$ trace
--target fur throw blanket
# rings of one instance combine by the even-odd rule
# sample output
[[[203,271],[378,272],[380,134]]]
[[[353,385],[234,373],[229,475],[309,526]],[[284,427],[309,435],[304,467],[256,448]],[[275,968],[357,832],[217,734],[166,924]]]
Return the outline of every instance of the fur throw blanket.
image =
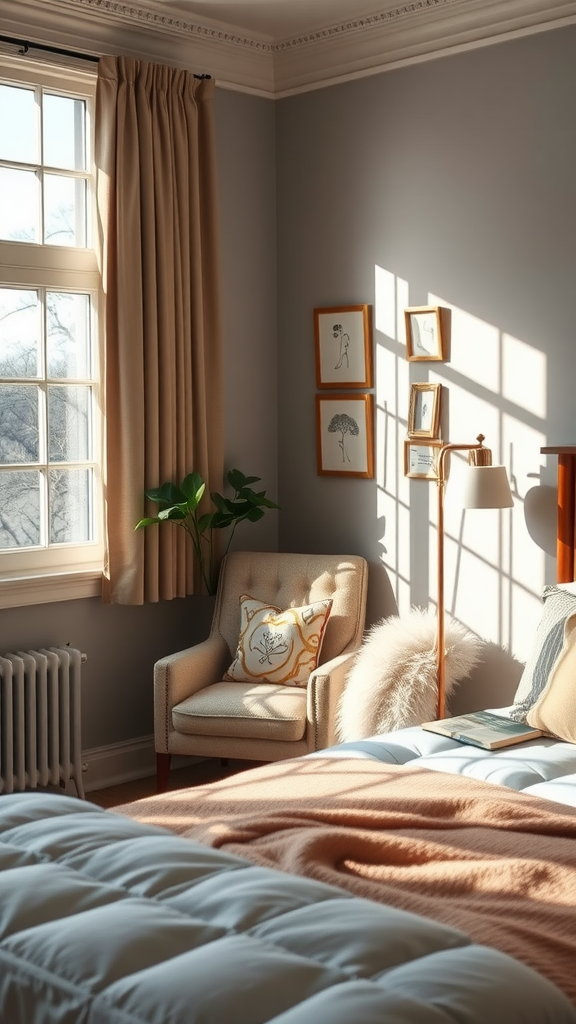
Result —
[[[388,617],[374,626],[368,633],[355,659],[337,708],[336,736],[342,742],[359,739],[436,719],[437,694],[435,645],[437,629],[436,615],[432,611],[415,608],[405,615]],[[445,689],[447,698],[457,682],[468,676],[480,660],[483,641],[456,621],[450,620],[445,627],[446,671]]]

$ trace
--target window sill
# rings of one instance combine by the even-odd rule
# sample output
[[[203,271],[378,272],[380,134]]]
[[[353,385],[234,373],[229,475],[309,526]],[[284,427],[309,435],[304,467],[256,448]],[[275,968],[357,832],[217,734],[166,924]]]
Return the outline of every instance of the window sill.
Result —
[[[100,596],[102,591],[102,572],[98,570],[83,570],[33,577],[23,577],[0,580],[0,609],[12,608]]]

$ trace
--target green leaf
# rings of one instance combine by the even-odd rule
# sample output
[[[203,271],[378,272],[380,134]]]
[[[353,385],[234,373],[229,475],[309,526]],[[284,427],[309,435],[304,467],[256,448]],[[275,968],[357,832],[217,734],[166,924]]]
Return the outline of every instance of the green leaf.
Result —
[[[227,477],[228,481],[235,490],[239,490],[246,485],[260,480],[260,477],[247,477],[240,471],[236,469],[233,469],[228,472]]]
[[[159,517],[155,517],[151,518],[145,518],[140,520],[136,525],[134,529],[137,530],[147,526],[159,523],[161,521]]]
[[[225,498],[217,492],[212,492],[210,496],[213,502],[216,506],[219,511],[223,511],[226,507],[227,502]]]
[[[213,515],[212,526],[215,529],[222,529],[232,525],[236,517],[227,511],[222,512],[218,512]]]
[[[186,495],[182,492],[178,486],[169,481],[158,488],[145,491],[145,494],[150,500],[162,503],[166,505],[174,505],[186,501]]]
[[[207,512],[202,515],[197,521],[198,531],[201,535],[208,529],[212,527],[215,516],[215,513],[211,513]]]
[[[182,484],[182,491],[187,501],[190,511],[194,511],[200,502],[205,491],[205,484],[201,477],[196,471],[186,476]]]
[[[254,508],[247,514],[246,519],[251,522],[255,522],[262,518],[265,514],[263,510],[259,508]]]
[[[174,505],[159,512],[158,519],[160,521],[173,521],[186,519],[186,512],[182,510],[181,506],[177,505]]]

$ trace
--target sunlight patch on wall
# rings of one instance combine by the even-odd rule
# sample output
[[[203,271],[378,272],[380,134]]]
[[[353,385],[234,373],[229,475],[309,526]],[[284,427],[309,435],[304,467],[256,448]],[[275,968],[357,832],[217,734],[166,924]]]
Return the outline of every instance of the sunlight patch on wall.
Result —
[[[455,306],[438,296],[430,294],[427,301],[431,305],[440,305],[451,309],[451,339],[449,364],[451,371],[462,375],[464,379],[473,381],[493,394],[498,394],[501,389],[501,357],[500,334],[498,328]]]
[[[494,463],[506,465],[515,501],[514,508],[503,512],[471,510],[463,512],[450,506],[448,487],[445,509],[445,568],[446,608],[487,639],[506,646],[524,661],[531,648],[533,633],[541,613],[541,595],[545,580],[546,556],[529,535],[524,514],[524,495],[540,481],[540,447],[546,443],[546,435],[537,425],[546,419],[546,360],[543,353],[510,334],[445,300],[442,296],[430,292],[427,303],[451,308],[451,335],[450,358],[446,364],[430,364],[439,380],[447,385],[449,440],[456,443],[472,443],[480,432],[485,435],[485,445],[492,450]],[[454,474],[466,461],[466,456],[451,456]],[[435,552],[430,551],[430,580],[436,579]],[[435,503],[431,503],[431,523],[436,523]],[[518,615],[516,604],[520,596],[523,615]]]
[[[502,334],[502,393],[504,398],[530,413],[544,420],[547,414],[546,389],[546,358],[544,353],[508,334]]]
[[[408,304],[409,289],[408,282],[388,271],[376,265],[375,270],[375,289],[374,328],[392,340],[399,341],[404,345],[405,339],[404,310]]]
[[[458,384],[450,381],[448,399],[449,407],[450,441],[457,443],[473,443],[480,432],[486,437],[484,444],[492,450],[494,462],[501,462],[501,412],[494,403],[494,396],[486,393],[475,393],[468,382]]]
[[[408,581],[410,577],[410,552],[409,483],[403,472],[403,450],[400,439],[406,435],[409,395],[408,365],[394,353],[382,345],[376,345],[375,357],[376,427],[375,446],[376,450],[377,514],[380,533],[381,558],[389,573],[397,598],[403,586],[402,580]],[[382,272],[379,281],[387,287],[382,294],[396,296],[388,289],[390,276]],[[393,314],[387,321],[391,328],[395,327],[395,318]],[[386,318],[378,319],[378,302],[375,312],[375,322],[384,322]],[[392,309],[396,308],[393,296]]]
[[[454,443],[473,444],[479,432],[485,435],[485,445],[492,450],[494,463],[506,465],[515,499],[513,510],[464,510],[450,502],[450,486],[446,497],[444,547],[445,605],[448,612],[487,640],[504,646],[519,659],[526,660],[541,610],[541,595],[545,579],[546,555],[528,531],[524,515],[524,496],[540,482],[541,464],[540,448],[546,444],[546,360],[543,354],[520,339],[432,292],[414,301],[407,281],[376,265],[374,310],[376,419],[376,502],[382,562],[387,568],[401,614],[415,604],[437,605],[437,487],[435,482],[404,477],[404,445],[407,429],[411,383],[428,381],[443,384],[442,439]],[[406,357],[404,311],[409,305],[447,306],[451,311],[449,359],[440,361],[408,361]],[[467,453],[450,455],[452,483],[467,461]]]
[[[512,492],[515,497],[515,506],[512,512],[512,527],[511,574],[515,582],[528,589],[536,591],[539,600],[544,583],[545,571],[545,552],[535,545],[526,528],[523,501],[527,491],[539,482],[539,471],[542,458],[540,448],[547,443],[545,433],[525,424],[518,417],[506,414],[502,419],[502,444],[505,461],[508,467]],[[555,550],[555,522],[550,522],[550,547]]]

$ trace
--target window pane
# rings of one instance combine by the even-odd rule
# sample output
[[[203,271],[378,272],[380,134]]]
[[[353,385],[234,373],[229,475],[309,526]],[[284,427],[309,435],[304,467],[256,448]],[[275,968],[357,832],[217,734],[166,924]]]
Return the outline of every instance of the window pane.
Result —
[[[0,85],[0,159],[16,162],[38,164],[39,158],[37,109],[34,89],[4,85]]]
[[[93,540],[92,511],[92,491],[93,475],[91,470],[87,469],[72,470],[68,469],[51,469],[49,473],[50,515],[50,543],[81,543]]]
[[[0,385],[0,464],[34,463],[39,461],[39,392],[37,387],[26,385]]]
[[[8,471],[0,474],[0,548],[8,549],[12,548],[38,546],[41,540],[40,525],[40,475],[38,471]]]
[[[90,428],[89,420],[91,392],[90,387],[64,386],[48,386],[48,425],[49,436],[48,440],[49,462],[87,461],[91,457]]]
[[[39,181],[35,172],[0,167],[0,238],[4,240],[30,242],[37,242],[39,237],[38,226],[39,222],[40,196]]]
[[[47,318],[47,375],[54,378],[85,378],[91,376],[90,325],[90,297],[85,294],[46,292]]]
[[[68,97],[45,94],[43,98],[43,164],[49,166],[74,170],[86,170],[85,122],[85,101]]]
[[[86,247],[86,183],[84,179],[78,179],[50,174],[46,174],[44,180],[45,218],[45,233],[44,242],[48,244],[81,247]]]
[[[37,377],[39,373],[40,343],[41,331],[40,308],[37,292],[33,290],[0,288],[0,377]]]

